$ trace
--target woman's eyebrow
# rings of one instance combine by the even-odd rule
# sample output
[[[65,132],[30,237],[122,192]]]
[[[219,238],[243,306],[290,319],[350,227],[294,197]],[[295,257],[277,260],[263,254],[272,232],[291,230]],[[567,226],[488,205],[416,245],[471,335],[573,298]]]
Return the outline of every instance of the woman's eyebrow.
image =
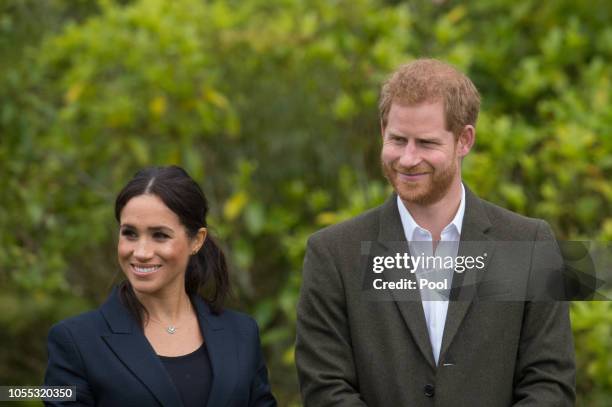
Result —
[[[153,232],[158,232],[173,233],[174,231],[173,229],[167,226],[159,225],[161,226],[152,226],[147,228],[148,231]]]
[[[151,226],[147,227],[147,230],[151,232],[158,232],[160,231],[168,233],[172,233],[175,231],[170,227],[162,225],[154,225],[156,226]],[[121,224],[120,227],[122,228],[137,229],[136,227],[130,224],[126,223],[127,224]]]

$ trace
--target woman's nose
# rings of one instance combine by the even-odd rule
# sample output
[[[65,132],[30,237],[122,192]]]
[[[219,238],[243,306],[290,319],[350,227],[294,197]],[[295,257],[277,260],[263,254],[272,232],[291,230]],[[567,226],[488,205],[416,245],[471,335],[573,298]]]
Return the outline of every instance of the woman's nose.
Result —
[[[142,239],[137,243],[136,247],[134,251],[134,255],[137,259],[142,260],[150,259],[153,255],[153,251],[151,245],[147,240],[148,239]]]

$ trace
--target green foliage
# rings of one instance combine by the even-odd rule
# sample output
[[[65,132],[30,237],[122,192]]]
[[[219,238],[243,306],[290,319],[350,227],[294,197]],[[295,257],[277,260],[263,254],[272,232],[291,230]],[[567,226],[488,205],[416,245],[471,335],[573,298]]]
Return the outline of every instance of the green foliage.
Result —
[[[598,302],[588,303],[581,302],[573,304],[572,323],[575,334],[575,348],[581,350],[577,354],[577,370],[591,379],[589,380],[578,380],[578,393],[584,396],[581,405],[592,406],[608,406],[612,401],[612,395],[609,390],[612,386],[611,364],[609,355],[612,350],[612,308],[609,302]]]
[[[204,1],[199,0],[81,1],[72,9],[73,2],[12,0],[0,7],[1,53],[11,63],[0,67],[0,296],[3,347],[17,351],[0,357],[0,383],[38,383],[45,367],[44,334],[51,322],[99,304],[117,278],[115,259],[116,229],[112,211],[115,194],[136,170],[146,165],[181,164],[203,185],[212,206],[211,226],[229,253],[237,293],[233,305],[250,311],[260,322],[275,391],[285,406],[298,402],[293,363],[295,313],[305,241],[313,231],[355,215],[383,201],[390,191],[380,174],[377,96],[380,84],[394,67],[416,56],[428,55],[454,63],[473,78],[483,97],[476,147],[463,164],[464,179],[481,196],[523,214],[545,218],[562,238],[612,239],[612,176],[611,45],[611,5],[573,2],[493,1],[401,3],[372,0],[292,0]],[[574,304],[573,317],[579,365],[578,384],[582,405],[603,405],[612,392],[610,363],[610,303]],[[31,26],[29,11],[47,16],[39,26]]]

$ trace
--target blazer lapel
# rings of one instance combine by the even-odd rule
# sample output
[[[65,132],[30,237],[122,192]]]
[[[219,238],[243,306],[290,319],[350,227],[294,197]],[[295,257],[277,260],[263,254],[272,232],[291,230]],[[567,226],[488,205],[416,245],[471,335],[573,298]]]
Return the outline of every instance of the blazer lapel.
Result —
[[[439,360],[443,360],[443,357],[456,334],[471,305],[479,283],[494,252],[494,246],[486,231],[492,226],[480,200],[465,186],[466,203],[459,247],[458,256],[469,256],[473,257],[484,256],[485,266],[483,270],[467,270],[462,273],[454,273],[448,309]]]
[[[221,407],[227,405],[230,398],[236,385],[236,373],[238,370],[238,354],[239,350],[236,338],[232,331],[225,328],[220,316],[213,314],[208,306],[199,296],[195,296],[192,301],[196,306],[201,330],[208,349],[213,375],[213,381],[207,405]]]
[[[118,290],[116,287],[111,296],[101,308],[101,312],[108,323],[112,334],[102,335],[103,339],[115,354],[136,377],[142,382],[163,406],[182,406],[182,401],[165,368],[141,330],[129,313],[128,309],[121,304],[118,294]]]
[[[404,321],[408,327],[419,349],[431,366],[435,368],[435,362],[427,328],[419,289],[409,289],[407,290],[391,290],[394,300]],[[404,252],[409,251],[397,205],[397,195],[393,194],[381,208],[379,233],[378,242],[390,255],[394,256],[398,249]],[[389,275],[397,272],[392,270],[384,272],[385,277],[389,280],[396,279]],[[414,273],[409,273],[408,278],[416,283],[416,279]]]

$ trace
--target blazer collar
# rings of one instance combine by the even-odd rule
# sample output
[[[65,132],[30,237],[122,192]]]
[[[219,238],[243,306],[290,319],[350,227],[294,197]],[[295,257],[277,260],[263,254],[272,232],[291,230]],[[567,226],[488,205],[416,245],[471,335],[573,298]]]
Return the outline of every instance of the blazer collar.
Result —
[[[397,194],[393,193],[381,207],[378,237],[378,241],[382,243],[387,242],[393,242],[406,241],[400,216],[397,206]]]
[[[223,314],[214,314],[209,307],[201,297],[196,295],[191,298],[198,314],[199,322],[201,331],[208,348],[213,374],[213,381],[207,405],[212,406],[226,406],[232,394],[237,382],[239,347],[236,338],[231,329],[225,329],[224,319]]]
[[[149,390],[162,405],[182,405],[181,399],[166,370],[142,331],[128,310],[121,302],[119,295],[119,289],[115,288],[108,299],[100,309],[109,326],[110,334],[102,335],[103,339],[115,354],[124,364]]]
[[[492,247],[488,243],[490,238],[487,234],[491,224],[481,200],[473,194],[465,184],[465,211],[462,225],[459,251],[458,255],[479,255],[488,250],[492,252]],[[455,274],[453,280],[453,288],[445,325],[441,351],[439,360],[442,361],[445,354],[468,310],[475,292],[478,277],[477,272],[473,271],[468,273]],[[436,367],[427,328],[420,294],[418,290],[408,290],[408,296],[401,296],[394,289],[391,294],[395,297],[395,302],[417,345],[432,367]],[[383,247],[393,247],[392,242],[405,242],[406,240],[397,204],[397,196],[395,193],[380,207],[378,241]],[[409,279],[415,279],[414,275],[410,274]]]
[[[117,334],[128,334],[139,328],[136,322],[127,308],[121,302],[119,294],[119,287],[115,287],[105,302],[100,308],[100,310],[108,325],[111,332]]]
[[[495,251],[495,245],[489,232],[492,225],[485,209],[482,201],[466,187],[466,210],[459,248],[458,256],[473,257],[482,256],[486,253],[484,270],[473,270],[462,273],[455,273],[453,279],[451,293],[440,354],[440,361],[445,360],[448,349],[454,338],[472,303],[479,283]]]
[[[391,290],[392,297],[418,348],[431,367],[435,369],[435,363],[427,329],[421,298],[419,290],[405,290],[401,292],[397,290]],[[376,255],[393,256],[400,250],[409,251],[397,204],[397,196],[395,193],[380,207],[378,239],[377,243],[381,246],[381,252]],[[382,273],[387,281],[393,281],[398,274],[392,270],[386,270]],[[416,278],[414,274],[410,273],[406,276],[416,284]]]
[[[136,377],[137,376],[162,405],[172,405],[181,406],[182,402],[177,390],[162,363],[127,308],[120,301],[118,288],[115,288],[106,302],[101,306],[100,310],[108,324],[110,333],[102,336],[104,340],[116,355]],[[216,315],[211,312],[210,307],[197,295],[191,298],[196,310],[201,331],[208,349],[213,375],[213,381],[207,405],[222,406],[226,405],[236,384],[236,374],[238,367],[238,348],[235,337],[230,330],[224,328],[224,320],[221,315]]]
[[[480,199],[465,185],[465,190],[466,204],[464,218],[462,229],[462,240],[464,240],[464,229],[468,238],[476,237],[478,238],[485,237],[485,234],[491,226],[491,222],[485,210],[481,199]]]
[[[490,221],[485,211],[481,200],[463,183],[465,194],[465,211],[463,217],[463,222],[461,228],[461,240],[474,240],[474,238],[480,239],[491,226]],[[379,241],[383,242],[402,241],[406,241],[399,212],[397,208],[397,194],[393,193],[381,207],[379,233]]]

